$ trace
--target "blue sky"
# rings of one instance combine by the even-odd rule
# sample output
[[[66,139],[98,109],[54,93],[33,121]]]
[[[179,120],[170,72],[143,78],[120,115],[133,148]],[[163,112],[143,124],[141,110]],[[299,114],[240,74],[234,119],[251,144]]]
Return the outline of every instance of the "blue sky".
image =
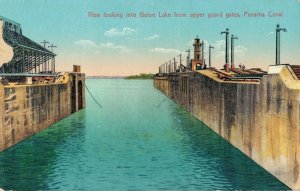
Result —
[[[235,43],[236,47],[236,64],[243,63],[247,68],[260,67],[267,69],[268,65],[274,64],[275,40],[275,27],[278,22],[289,31],[281,34],[281,63],[299,64],[300,56],[300,0],[189,0],[129,0],[125,1],[121,0],[114,1],[92,0],[0,0],[0,15],[21,23],[24,35],[38,42],[45,39],[57,45],[57,68],[61,70],[71,70],[72,64],[80,64],[88,75],[122,75],[137,74],[143,72],[157,72],[159,65],[177,56],[181,52],[193,47],[191,42],[197,35],[207,43],[215,46],[212,59],[214,66],[221,67],[224,63],[224,36],[219,34],[226,28],[230,28],[230,33],[240,37]],[[156,13],[169,12],[173,17],[174,12],[187,14],[187,18],[143,18],[139,16],[140,12]],[[88,12],[102,13],[123,13],[124,18],[89,18]],[[244,11],[251,13],[265,13],[267,17],[244,17]],[[270,11],[283,13],[283,17],[270,17],[266,14]],[[203,18],[190,18],[189,13],[205,13]],[[209,13],[222,13],[223,18],[208,18]],[[226,18],[226,13],[237,13],[241,16],[237,18]],[[137,14],[137,18],[126,18],[125,13],[133,12]]]

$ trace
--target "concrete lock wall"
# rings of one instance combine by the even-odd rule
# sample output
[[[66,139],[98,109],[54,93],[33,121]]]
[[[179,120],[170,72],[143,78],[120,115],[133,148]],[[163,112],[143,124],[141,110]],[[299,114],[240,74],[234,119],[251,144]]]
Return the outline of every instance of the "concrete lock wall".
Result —
[[[85,78],[84,74],[72,73],[66,76],[67,81],[63,83],[28,85],[16,85],[4,86],[0,85],[0,152],[12,146],[30,136],[42,130],[75,112],[85,107],[85,101],[84,88],[78,89],[78,84],[82,83],[83,87],[85,82]],[[72,88],[74,85],[75,91],[72,92]]]
[[[293,79],[291,74],[284,66],[276,73],[267,75],[258,83],[249,84],[243,83],[238,83],[218,82],[204,75],[195,72],[175,75],[171,75],[167,78],[156,77],[153,85],[169,97],[181,105],[223,138],[229,142],[292,189],[300,189],[300,177],[299,173],[300,153],[300,82]]]

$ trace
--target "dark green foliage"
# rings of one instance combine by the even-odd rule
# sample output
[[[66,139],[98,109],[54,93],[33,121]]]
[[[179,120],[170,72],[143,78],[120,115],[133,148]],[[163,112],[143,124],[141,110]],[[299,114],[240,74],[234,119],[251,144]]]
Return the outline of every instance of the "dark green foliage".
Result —
[[[152,73],[148,74],[142,73],[138,75],[133,75],[125,77],[125,79],[153,79],[154,75],[155,74],[150,74]]]

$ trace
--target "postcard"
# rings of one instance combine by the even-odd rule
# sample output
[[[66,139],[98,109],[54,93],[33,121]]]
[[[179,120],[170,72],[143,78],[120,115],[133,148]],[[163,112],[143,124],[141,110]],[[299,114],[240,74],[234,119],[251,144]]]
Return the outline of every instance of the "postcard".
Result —
[[[0,0],[0,190],[300,190],[300,59],[300,0],[113,0]]]

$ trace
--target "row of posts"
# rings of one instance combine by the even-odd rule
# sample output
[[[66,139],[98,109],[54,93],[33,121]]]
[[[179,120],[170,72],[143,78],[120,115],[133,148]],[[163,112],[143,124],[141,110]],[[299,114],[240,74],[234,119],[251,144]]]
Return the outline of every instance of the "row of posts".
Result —
[[[225,67],[226,71],[229,71],[229,29],[227,28],[226,30],[221,32],[221,34],[225,34]],[[231,64],[230,68],[233,69],[235,68],[234,63],[234,40],[238,39],[238,37],[233,35],[231,35]]]
[[[276,29],[276,44],[275,61],[275,65],[280,65],[280,31],[287,32],[286,28],[281,28],[279,24],[277,24]],[[225,68],[228,69],[229,67],[229,31],[228,27],[225,31],[221,32],[221,34],[225,34]],[[234,69],[234,40],[239,38],[231,34],[231,68]]]
[[[182,54],[180,54],[176,57],[179,57],[179,67],[177,66],[178,62],[177,62],[175,57],[167,62],[159,66],[159,73],[164,74],[162,73],[167,74],[179,72],[182,72],[180,66],[183,66],[182,61]],[[191,64],[190,53],[190,49],[189,49],[184,52],[187,52],[186,62],[186,66],[183,67],[190,69],[191,69],[190,62]],[[211,67],[211,49],[215,48],[211,45],[209,45],[209,67]],[[202,40],[202,59],[204,59],[204,43]]]
[[[54,55],[51,59],[51,60],[49,64],[49,60],[45,63],[43,65],[42,70],[46,72],[47,73],[55,73],[55,57]],[[53,53],[54,53],[53,50],[55,48],[57,48],[57,46],[53,44],[52,44],[49,46],[47,47],[51,49],[49,50]],[[40,43],[43,44],[43,47],[46,48],[46,44],[50,44],[51,43],[45,40],[42,42]],[[39,74],[40,72],[40,66],[39,68]],[[49,65],[50,64],[50,67]]]
[[[159,66],[159,73],[169,74],[172,73],[176,73],[177,71],[177,62],[175,57],[171,60],[170,60],[167,62]],[[181,53],[180,55],[180,61],[181,59]],[[181,60],[180,63],[181,65]]]
[[[160,66],[159,67],[159,73],[165,73],[167,74],[177,72],[177,63],[174,57],[173,62],[171,60]],[[276,65],[280,65],[280,31],[287,32],[286,28],[281,28],[279,24],[276,27],[276,46],[275,59],[275,63]],[[222,34],[220,35],[225,34],[225,68],[228,72],[229,70],[229,30],[228,28],[220,33]],[[231,64],[230,68],[233,69],[235,68],[234,63],[234,40],[238,40],[238,37],[234,35],[231,35]],[[211,50],[215,48],[211,45],[209,45],[209,68],[213,67],[212,66],[211,55]],[[184,51],[188,53],[186,67],[190,69],[190,49],[186,51]],[[201,42],[202,50],[202,59],[204,59],[204,41]],[[182,65],[181,61],[181,53],[180,56],[180,65]]]

